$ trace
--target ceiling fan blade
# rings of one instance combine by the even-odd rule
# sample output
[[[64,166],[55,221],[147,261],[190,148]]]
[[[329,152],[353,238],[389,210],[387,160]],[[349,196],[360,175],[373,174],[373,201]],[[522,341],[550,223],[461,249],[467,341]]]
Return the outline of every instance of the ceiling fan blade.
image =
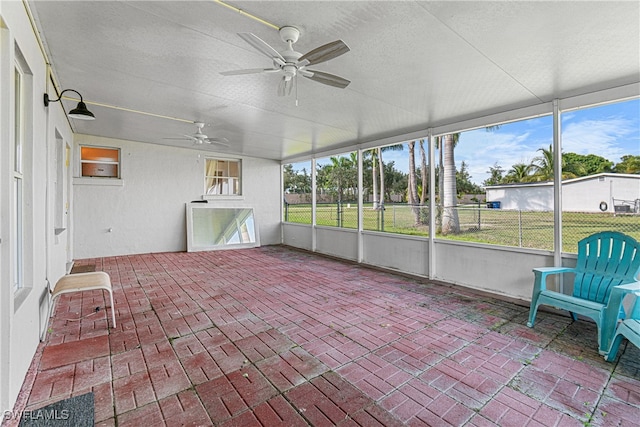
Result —
[[[266,68],[258,68],[256,69],[252,69],[234,70],[230,71],[220,72],[221,75],[228,76],[234,75],[251,74],[256,74],[266,72],[275,72],[280,70],[278,69]]]
[[[268,44],[258,37],[251,33],[238,33],[239,36],[249,44],[257,50],[262,53],[266,56],[272,59],[279,59],[285,62],[285,61],[281,54]]]
[[[299,64],[303,61],[308,61],[308,65],[312,65],[324,62],[344,54],[350,51],[349,47],[341,40],[338,40],[319,47],[307,53],[299,58]]]
[[[350,81],[341,77],[331,74],[323,72],[312,70],[305,70],[306,72],[302,75],[305,77],[320,83],[331,86],[343,89],[347,87],[350,83]],[[307,72],[312,73],[310,77]]]
[[[231,146],[227,143],[229,142],[227,138],[219,138],[215,137],[217,138],[208,138],[206,141],[207,143],[221,145],[227,147]]]

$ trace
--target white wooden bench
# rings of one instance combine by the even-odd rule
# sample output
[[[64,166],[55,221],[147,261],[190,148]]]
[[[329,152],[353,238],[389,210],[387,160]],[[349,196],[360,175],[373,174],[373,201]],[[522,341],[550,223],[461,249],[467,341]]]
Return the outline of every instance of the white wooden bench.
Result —
[[[54,288],[51,292],[51,298],[47,318],[47,322],[49,321],[56,298],[63,294],[101,289],[108,292],[110,298],[113,326],[115,329],[116,323],[112,288],[109,275],[101,271],[96,272],[92,272],[72,274],[65,275],[58,280]],[[44,328],[41,339],[45,337],[47,328]]]

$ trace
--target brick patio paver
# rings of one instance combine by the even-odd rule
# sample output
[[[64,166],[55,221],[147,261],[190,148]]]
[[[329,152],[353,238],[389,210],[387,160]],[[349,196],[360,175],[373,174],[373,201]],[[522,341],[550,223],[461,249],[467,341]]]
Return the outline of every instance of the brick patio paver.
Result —
[[[43,350],[34,360],[32,381],[25,381],[18,409],[33,410],[69,397],[94,392],[96,426],[182,425],[259,426],[492,426],[635,426],[640,416],[640,350],[623,343],[616,363],[607,363],[597,352],[594,323],[541,311],[535,329],[525,327],[529,308],[445,284],[404,277],[280,246],[244,250],[189,253],[162,253],[79,260],[78,265],[91,265],[110,274],[114,291],[118,328],[107,328],[104,306],[102,293],[81,293],[60,297]],[[10,427],[17,426],[15,421],[4,421]]]

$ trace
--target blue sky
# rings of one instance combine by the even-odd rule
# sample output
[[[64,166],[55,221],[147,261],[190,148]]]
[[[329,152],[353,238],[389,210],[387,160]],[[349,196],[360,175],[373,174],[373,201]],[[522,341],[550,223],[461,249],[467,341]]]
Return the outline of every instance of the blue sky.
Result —
[[[563,113],[561,125],[563,152],[573,152],[584,155],[595,154],[617,163],[624,154],[640,155],[640,100],[629,101]],[[474,183],[480,184],[489,176],[488,171],[496,162],[507,172],[515,163],[529,163],[539,154],[538,149],[543,147],[547,149],[552,142],[552,116],[547,116],[501,125],[498,129],[491,131],[480,129],[461,133],[459,142],[455,150],[455,158],[458,169],[464,160]],[[384,161],[395,161],[396,168],[405,172],[408,171],[408,151],[384,153]]]
[[[561,126],[563,152],[573,152],[584,155],[595,154],[617,163],[624,154],[640,155],[640,99],[563,113]],[[489,175],[488,170],[496,163],[501,166],[505,173],[516,163],[529,163],[540,153],[536,151],[543,147],[547,149],[552,142],[552,116],[546,116],[502,125],[496,130],[488,131],[481,129],[461,133],[455,152],[456,165],[459,169],[462,161],[466,163],[473,182],[480,185]],[[405,143],[405,150],[383,153],[385,162],[394,161],[396,169],[408,172],[408,150]],[[417,149],[415,162],[419,162]]]

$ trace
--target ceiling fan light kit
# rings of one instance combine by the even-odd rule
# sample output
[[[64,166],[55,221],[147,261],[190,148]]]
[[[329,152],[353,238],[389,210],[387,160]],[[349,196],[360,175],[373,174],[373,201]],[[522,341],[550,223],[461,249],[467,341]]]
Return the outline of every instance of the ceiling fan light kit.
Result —
[[[293,49],[293,44],[297,42],[300,36],[300,31],[294,26],[282,26],[279,31],[280,37],[288,46],[284,51],[279,52],[254,34],[250,33],[237,33],[241,38],[258,51],[272,60],[273,68],[246,69],[221,72],[224,76],[260,73],[272,73],[279,72],[283,74],[278,87],[278,95],[282,96],[290,94],[297,76],[299,75],[319,83],[343,89],[349,85],[350,81],[339,76],[306,68],[307,66],[322,63],[347,53],[350,49],[341,39],[321,46],[303,55]]]

